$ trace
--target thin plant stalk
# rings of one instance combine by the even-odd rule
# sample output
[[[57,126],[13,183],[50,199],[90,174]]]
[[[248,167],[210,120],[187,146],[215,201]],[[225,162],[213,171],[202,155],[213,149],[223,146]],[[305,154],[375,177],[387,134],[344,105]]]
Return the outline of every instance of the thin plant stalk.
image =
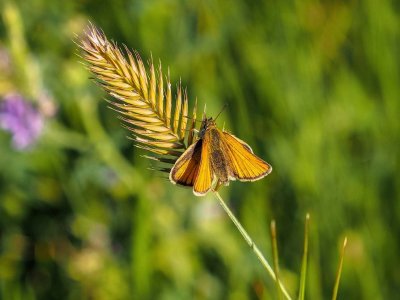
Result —
[[[300,284],[299,294],[298,299],[300,300],[304,300],[305,295],[306,277],[307,273],[308,257],[308,245],[309,225],[310,216],[307,212],[305,223],[304,247],[303,254],[301,271]]]
[[[347,243],[347,237],[345,237],[341,251],[339,265],[335,281],[335,283],[332,298],[332,300],[336,300],[338,292],[340,279],[343,265],[344,256],[345,250]]]
[[[278,249],[277,243],[276,224],[275,220],[272,220],[270,230],[271,228],[271,235],[272,249],[273,257],[274,269],[276,277],[275,283],[276,283],[277,296],[279,300],[282,300],[282,292],[279,283],[280,282],[279,269]]]
[[[273,279],[274,281],[278,281],[274,271],[257,246],[238,220],[237,219],[217,191],[214,192],[222,207],[225,211],[238,230],[241,234],[244,239],[253,251],[256,256],[262,265],[267,271]],[[291,300],[291,298],[281,281],[278,280],[281,289],[283,294],[287,300]]]
[[[126,48],[119,48],[115,42],[109,41],[103,32],[90,24],[83,38],[76,43],[82,50],[82,56],[96,81],[112,98],[108,100],[110,107],[118,113],[126,128],[132,132],[132,138],[136,146],[149,152],[150,156],[143,156],[161,164],[153,169],[168,173],[177,160],[192,143],[195,136],[196,114],[197,105],[195,104],[189,118],[189,106],[187,94],[179,83],[174,101],[173,100],[169,72],[165,81],[160,64],[157,71],[151,59],[148,70],[145,66],[138,53]],[[280,280],[278,274],[278,255],[275,236],[274,256],[275,272],[256,245],[225,203],[216,190],[216,196],[223,208],[266,270],[277,284],[278,295],[281,299],[283,294],[285,298],[291,300],[291,298]],[[305,252],[303,259],[302,273],[299,298],[303,299],[304,295],[308,245],[308,231],[306,231]],[[102,147],[100,153],[104,154],[104,159],[108,161],[112,158],[113,163],[109,164],[116,167],[126,166],[122,160],[114,162],[117,155],[109,149]],[[333,300],[336,298],[343,261],[343,252],[342,254],[333,294]],[[122,177],[126,183],[135,171],[127,166],[126,173]],[[81,106],[83,112],[89,108],[91,104],[86,104]],[[96,124],[89,123],[85,124],[90,128]],[[101,136],[96,135],[95,140],[102,140]],[[132,186],[131,191],[137,190]],[[346,243],[345,239],[343,251]]]

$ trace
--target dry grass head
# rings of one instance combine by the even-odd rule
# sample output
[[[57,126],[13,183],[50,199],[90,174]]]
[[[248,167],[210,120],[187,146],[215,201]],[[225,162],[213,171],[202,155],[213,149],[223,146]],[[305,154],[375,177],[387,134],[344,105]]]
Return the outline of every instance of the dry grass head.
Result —
[[[112,98],[108,101],[112,109],[119,113],[119,118],[124,121],[124,126],[131,131],[135,146],[149,151],[152,155],[144,157],[167,164],[157,169],[162,171],[169,172],[171,167],[184,151],[193,141],[196,122],[196,103],[190,117],[188,115],[189,107],[187,93],[182,90],[181,83],[177,87],[176,96],[173,101],[169,72],[164,81],[164,77],[160,63],[156,72],[152,59],[147,70],[137,51],[130,51],[125,45],[122,50],[116,43],[108,40],[102,31],[89,24],[84,37],[78,41],[78,45],[83,51],[83,57],[87,67],[94,76],[97,83],[105,89]]]

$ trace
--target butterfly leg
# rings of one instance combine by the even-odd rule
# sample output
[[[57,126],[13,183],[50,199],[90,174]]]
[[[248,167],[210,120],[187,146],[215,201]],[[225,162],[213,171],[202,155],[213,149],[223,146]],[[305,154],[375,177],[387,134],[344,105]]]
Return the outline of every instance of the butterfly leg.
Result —
[[[212,190],[215,192],[217,192],[220,188],[222,185],[222,184],[220,180],[217,180],[217,183],[216,183],[214,188]]]

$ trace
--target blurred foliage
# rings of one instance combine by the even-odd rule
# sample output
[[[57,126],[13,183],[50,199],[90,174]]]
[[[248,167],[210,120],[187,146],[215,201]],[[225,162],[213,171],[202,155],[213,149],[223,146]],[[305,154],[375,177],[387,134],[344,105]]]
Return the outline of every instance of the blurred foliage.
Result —
[[[254,183],[234,183],[221,191],[262,250],[271,258],[268,227],[272,217],[277,221],[281,276],[293,296],[297,293],[302,255],[303,223],[307,212],[311,213],[309,263],[306,299],[327,299],[332,292],[341,240],[347,234],[348,242],[339,294],[342,299],[390,299],[397,294],[400,283],[399,255],[400,251],[400,179],[394,175],[399,170],[400,122],[400,57],[400,7],[398,1],[221,1],[130,0],[100,1],[1,0],[0,5],[0,95],[3,99],[9,92],[18,92],[43,111],[44,98],[56,113],[47,116],[42,134],[35,144],[24,150],[13,149],[9,132],[0,130],[0,299],[268,299],[276,297],[274,285],[211,195],[203,198],[193,197],[191,190],[176,188],[158,174],[146,170],[148,162],[140,158],[141,151],[135,149],[112,111],[108,109],[101,89],[88,80],[89,74],[79,62],[73,39],[82,33],[89,20],[103,29],[108,37],[139,51],[145,60],[151,55],[171,68],[171,80],[187,86],[191,104],[196,97],[212,116],[226,103],[230,105],[218,121],[252,146],[256,153],[272,164],[275,171],[265,179]]]

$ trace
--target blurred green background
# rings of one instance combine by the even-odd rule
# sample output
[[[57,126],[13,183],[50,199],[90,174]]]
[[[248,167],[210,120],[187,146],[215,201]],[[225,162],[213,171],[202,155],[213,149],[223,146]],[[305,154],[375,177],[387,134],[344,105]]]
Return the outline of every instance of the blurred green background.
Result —
[[[250,144],[256,153],[270,163],[275,170],[266,179],[253,183],[233,183],[221,193],[271,262],[269,222],[276,219],[282,278],[293,296],[297,293],[301,262],[305,214],[311,213],[309,268],[306,299],[328,299],[331,295],[343,236],[349,238],[338,299],[393,299],[400,289],[400,177],[395,175],[400,169],[400,6],[398,1],[263,1],[161,0],[139,1],[129,0],[101,1],[1,0],[0,5],[0,104],[18,94],[38,113],[42,123],[28,147],[16,147],[9,129],[0,129],[0,299],[272,299],[276,297],[274,284],[211,195],[201,198],[195,197],[190,190],[173,186],[160,174],[147,170],[149,162],[139,156],[144,153],[134,148],[115,113],[107,108],[103,91],[91,81],[78,56],[79,52],[73,40],[84,31],[89,21],[102,28],[108,37],[139,51],[146,62],[151,56],[170,69],[172,82],[187,86],[191,105],[198,97],[200,108],[207,102],[207,112],[214,116],[226,102],[229,106],[217,122]]]

